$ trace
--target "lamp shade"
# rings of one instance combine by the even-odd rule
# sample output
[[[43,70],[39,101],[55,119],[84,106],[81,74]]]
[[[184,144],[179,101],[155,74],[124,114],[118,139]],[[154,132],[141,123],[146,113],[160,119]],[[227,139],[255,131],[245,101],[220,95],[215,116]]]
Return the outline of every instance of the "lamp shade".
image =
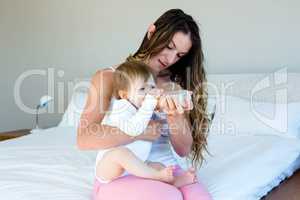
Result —
[[[40,101],[39,105],[41,108],[46,106],[49,102],[53,100],[54,99],[50,96],[46,95],[44,97],[43,95],[40,99]]]

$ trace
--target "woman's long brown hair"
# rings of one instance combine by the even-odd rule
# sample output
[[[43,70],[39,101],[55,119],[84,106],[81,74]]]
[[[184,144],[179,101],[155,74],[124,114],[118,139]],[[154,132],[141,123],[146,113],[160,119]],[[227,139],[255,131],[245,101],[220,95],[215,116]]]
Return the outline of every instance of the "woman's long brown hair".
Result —
[[[190,15],[188,15],[179,9],[171,9],[158,18],[154,24],[156,29],[150,39],[145,35],[141,45],[137,51],[132,57],[139,60],[146,60],[156,55],[168,46],[176,32],[182,32],[191,36],[192,46],[189,52],[176,63],[169,67],[168,69],[171,73],[171,80],[176,82],[181,85],[184,89],[193,90],[193,98],[192,98],[194,106],[193,110],[189,112],[189,116],[192,127],[192,138],[193,136],[192,152],[190,156],[193,166],[198,167],[204,159],[204,151],[207,151],[207,137],[209,121],[206,108],[207,106],[207,102],[206,73],[203,65],[204,59],[202,48],[202,44],[197,23],[194,20]]]

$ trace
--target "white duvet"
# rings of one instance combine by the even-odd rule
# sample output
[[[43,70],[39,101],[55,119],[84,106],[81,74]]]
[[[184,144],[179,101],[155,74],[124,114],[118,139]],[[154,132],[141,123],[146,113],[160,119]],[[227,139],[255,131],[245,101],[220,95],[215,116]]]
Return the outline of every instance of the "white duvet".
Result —
[[[94,178],[94,166],[96,151],[81,151],[76,148],[76,132],[75,128],[69,127],[57,127],[43,130],[42,130],[26,136],[12,140],[5,141],[0,143],[0,200],[45,200],[49,199],[54,200],[86,200],[90,199]],[[300,153],[300,144],[299,140],[283,138],[276,136],[211,135],[209,138],[209,149],[213,157],[208,157],[206,162],[198,173],[201,179],[211,193],[215,200],[253,200],[258,199],[285,177],[290,175],[296,168],[295,162]]]
[[[75,128],[60,128],[58,127],[36,132],[33,134],[12,140],[5,141],[0,143],[0,200],[43,200],[47,199],[56,200],[86,200],[90,198],[90,194],[92,190],[93,176],[93,167],[95,160],[96,152],[89,151],[81,151],[76,148],[76,135]]]
[[[209,151],[212,155],[207,157],[206,161],[198,172],[198,175],[207,187],[215,200],[257,200],[264,196],[273,188],[279,184],[282,180],[291,175],[296,169],[300,167],[300,141],[296,139],[292,139],[269,135],[258,135],[254,136],[250,135],[217,135],[211,134],[208,139],[208,147]],[[186,165],[183,160],[178,157],[182,165]]]

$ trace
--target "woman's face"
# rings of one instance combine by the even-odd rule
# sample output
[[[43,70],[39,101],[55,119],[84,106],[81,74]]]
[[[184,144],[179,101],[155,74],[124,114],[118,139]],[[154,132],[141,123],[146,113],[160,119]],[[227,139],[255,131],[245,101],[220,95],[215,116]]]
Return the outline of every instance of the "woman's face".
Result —
[[[167,47],[166,47],[158,54],[150,58],[149,62],[148,64],[151,69],[156,76],[160,71],[161,71],[167,68],[175,63],[183,56],[188,53],[192,45],[190,34],[186,34],[182,32],[178,32],[176,33],[175,33],[170,43]]]

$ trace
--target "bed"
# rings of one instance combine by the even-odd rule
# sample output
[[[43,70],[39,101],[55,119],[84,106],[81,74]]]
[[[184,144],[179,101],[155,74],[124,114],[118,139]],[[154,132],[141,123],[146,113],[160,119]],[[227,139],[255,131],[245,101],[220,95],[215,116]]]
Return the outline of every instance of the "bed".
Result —
[[[0,149],[0,182],[1,186],[0,189],[1,199],[20,200],[28,199],[33,200],[47,199],[60,200],[88,200],[92,191],[93,181],[93,169],[96,153],[93,151],[81,151],[76,148],[76,130],[72,127],[54,127],[48,129],[37,131],[32,134],[23,137],[1,142]],[[210,153],[214,156],[209,157],[201,169],[198,174],[203,182],[216,200],[259,199],[274,187],[300,167],[300,141],[289,139],[283,139],[276,136],[212,136],[209,139],[210,149],[215,149]],[[185,161],[179,160],[182,165],[185,166]],[[276,170],[269,169],[276,165]],[[265,159],[268,157],[274,158],[276,155],[276,159]],[[274,152],[274,148],[279,150]]]
[[[76,146],[76,130],[74,122],[79,117],[69,113],[73,106],[69,105],[64,117],[58,126],[42,130],[38,130],[31,134],[11,140],[7,140],[0,143],[0,189],[1,199],[18,200],[38,200],[42,199],[63,200],[90,200],[94,180],[93,173],[96,151],[80,151]],[[274,188],[300,168],[300,140],[297,134],[290,129],[286,135],[271,132],[266,128],[259,125],[247,132],[243,132],[243,128],[249,130],[246,122],[245,127],[240,126],[233,132],[222,132],[212,129],[208,139],[208,148],[210,155],[206,154],[206,160],[198,172],[198,175],[215,200],[259,200]],[[229,104],[243,107],[247,97],[245,93],[239,91],[238,95],[227,94]],[[79,95],[73,95],[78,105],[83,103],[85,93],[81,91]],[[289,101],[293,102],[293,110],[298,113],[297,97],[289,97]],[[185,169],[189,164],[186,160],[179,157],[174,153],[179,162]],[[225,77],[226,81],[238,78],[244,81],[246,77],[231,75]],[[223,116],[217,113],[212,126],[216,126]],[[208,78],[213,81],[220,80],[225,76],[216,75]],[[248,112],[240,108],[239,112]],[[232,117],[236,111],[228,114]],[[241,118],[235,119],[240,122]],[[269,103],[263,107],[270,106]],[[242,115],[247,117],[246,113]]]

